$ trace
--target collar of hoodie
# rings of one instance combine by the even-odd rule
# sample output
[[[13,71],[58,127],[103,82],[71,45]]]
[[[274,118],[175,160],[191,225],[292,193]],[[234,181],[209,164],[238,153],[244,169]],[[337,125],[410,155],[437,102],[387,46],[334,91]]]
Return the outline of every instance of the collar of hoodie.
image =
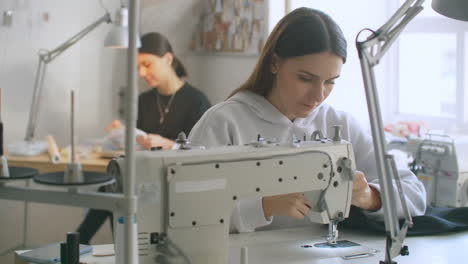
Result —
[[[297,118],[292,122],[282,113],[274,106],[264,97],[250,91],[241,91],[236,94],[227,100],[230,101],[235,101],[246,105],[260,118],[268,122],[276,124],[291,125],[293,124],[298,126],[302,126],[306,125],[309,121],[314,119],[322,106],[322,104],[316,108],[305,118]]]

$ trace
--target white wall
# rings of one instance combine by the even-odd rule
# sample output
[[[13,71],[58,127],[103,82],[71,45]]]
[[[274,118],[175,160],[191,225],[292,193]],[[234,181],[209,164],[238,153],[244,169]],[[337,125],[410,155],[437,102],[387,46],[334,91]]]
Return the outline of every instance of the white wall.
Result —
[[[5,124],[5,142],[20,140],[24,138],[32,95],[34,78],[38,60],[37,53],[39,49],[53,49],[63,42],[100,17],[105,13],[96,0],[67,1],[53,0],[34,1],[30,0],[1,0],[0,5],[0,10],[13,10],[13,23],[10,27],[0,26],[0,67],[0,86],[3,90],[2,103],[2,117]],[[102,124],[110,121],[112,117],[112,99],[115,93],[115,87],[124,82],[121,74],[115,74],[115,62],[122,51],[111,50],[103,48],[103,41],[111,25],[103,24],[86,36],[78,43],[67,50],[48,65],[42,97],[36,134],[36,138],[42,138],[49,133],[55,136],[60,145],[64,145],[68,140],[70,90],[74,89],[76,93],[77,116],[76,125],[79,138],[94,137],[103,133]],[[119,1],[103,1],[108,9],[113,10],[119,6]],[[48,22],[41,18],[45,12],[50,16]]]
[[[253,69],[257,59],[257,56],[242,56],[220,55],[192,55],[188,57],[189,66],[204,65],[201,67],[197,68],[197,74],[195,80],[196,86],[205,92],[212,104],[225,100],[232,90],[238,87],[246,80]]]

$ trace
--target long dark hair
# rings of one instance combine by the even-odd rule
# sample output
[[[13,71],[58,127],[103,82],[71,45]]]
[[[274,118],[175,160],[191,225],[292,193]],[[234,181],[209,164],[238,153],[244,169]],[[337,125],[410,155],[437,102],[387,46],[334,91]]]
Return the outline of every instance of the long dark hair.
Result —
[[[139,49],[139,53],[146,53],[155,55],[160,57],[169,52],[173,55],[172,67],[179,78],[189,76],[184,66],[180,61],[175,55],[173,51],[172,47],[167,38],[163,35],[159,33],[155,32],[151,32],[146,34],[141,37],[141,46]]]
[[[294,10],[280,20],[269,36],[263,48],[254,70],[245,83],[231,93],[230,97],[241,90],[249,90],[265,97],[269,94],[272,88],[274,79],[274,75],[271,71],[271,67],[272,59],[274,54],[281,58],[288,58],[318,53],[325,52],[331,52],[340,57],[346,62],[347,53],[346,50],[347,44],[344,36],[338,24],[328,15],[321,11],[309,8],[303,7]]]

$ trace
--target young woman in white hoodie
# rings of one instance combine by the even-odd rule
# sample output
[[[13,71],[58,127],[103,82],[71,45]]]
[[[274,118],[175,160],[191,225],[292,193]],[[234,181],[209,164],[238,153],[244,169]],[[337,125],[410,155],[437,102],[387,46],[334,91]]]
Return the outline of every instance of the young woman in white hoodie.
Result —
[[[346,41],[341,30],[331,17],[320,11],[307,8],[299,8],[285,16],[276,26],[267,40],[254,70],[246,82],[232,93],[227,100],[216,105],[207,111],[191,131],[189,138],[193,144],[211,147],[231,144],[238,145],[249,143],[256,140],[258,133],[264,138],[279,141],[289,141],[296,135],[299,139],[305,134],[309,135],[318,128],[326,135],[332,135],[333,125],[341,125],[343,138],[352,143],[354,149],[357,169],[353,186],[352,205],[362,209],[371,217],[383,217],[379,183],[373,149],[372,139],[349,114],[336,110],[323,102],[329,95],[346,59]],[[306,200],[301,192],[289,194],[242,200],[237,203],[231,214],[231,231],[246,232],[262,229],[272,229],[282,227],[306,225],[310,223],[305,216],[311,207],[311,202]],[[399,172],[405,193],[405,198],[410,211],[413,216],[425,214],[425,189],[412,172],[402,168]],[[401,205],[398,209],[399,215],[403,216]]]

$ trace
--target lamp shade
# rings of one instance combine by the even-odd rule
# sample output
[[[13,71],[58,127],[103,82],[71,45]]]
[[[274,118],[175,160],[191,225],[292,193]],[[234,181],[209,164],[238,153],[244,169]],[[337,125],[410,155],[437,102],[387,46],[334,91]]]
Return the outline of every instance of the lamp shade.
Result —
[[[128,32],[127,28],[118,26],[114,26],[109,32],[107,36],[106,37],[104,45],[109,48],[127,48],[128,46]]]
[[[115,18],[113,22],[113,28],[110,30],[105,39],[105,44],[104,42],[105,47],[114,48],[128,48],[129,42],[128,35],[129,37],[128,28],[128,9],[124,8],[120,8],[116,13]],[[141,46],[140,38],[137,38],[137,47]]]
[[[468,0],[433,0],[432,3],[432,8],[437,12],[447,17],[459,20],[468,21]]]

